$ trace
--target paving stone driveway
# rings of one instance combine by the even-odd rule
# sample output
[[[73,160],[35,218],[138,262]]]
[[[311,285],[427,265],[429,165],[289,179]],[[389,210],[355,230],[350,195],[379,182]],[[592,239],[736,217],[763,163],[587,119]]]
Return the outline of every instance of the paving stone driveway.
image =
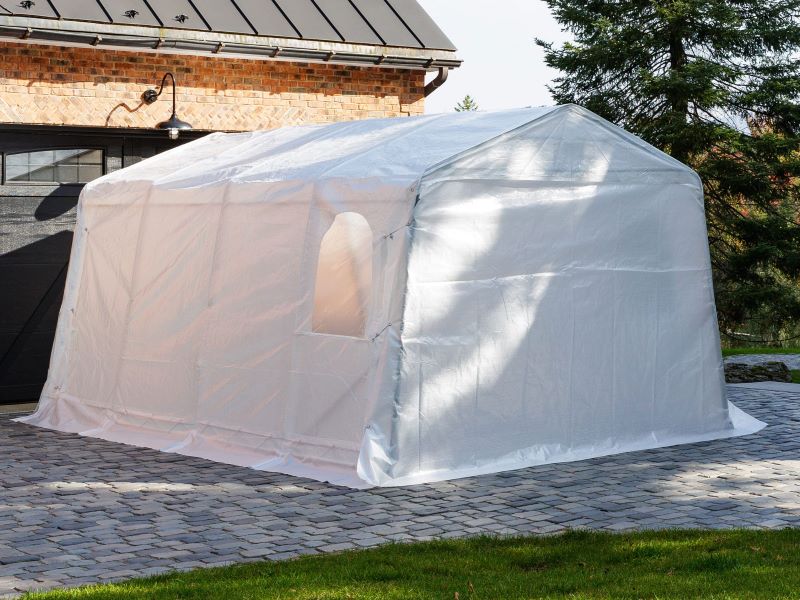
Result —
[[[487,533],[552,533],[571,526],[617,531],[644,528],[702,527],[707,528],[800,526],[800,392],[730,386],[730,397],[742,408],[770,424],[766,430],[747,437],[640,452],[414,487],[355,491],[283,475],[261,472],[44,430],[0,419],[0,596],[25,590],[67,586],[247,560],[272,559],[378,545],[387,541],[456,537]]]

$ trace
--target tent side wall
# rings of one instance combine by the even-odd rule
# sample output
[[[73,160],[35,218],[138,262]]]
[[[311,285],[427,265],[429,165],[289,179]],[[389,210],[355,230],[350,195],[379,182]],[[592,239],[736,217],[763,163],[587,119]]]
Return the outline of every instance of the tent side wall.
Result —
[[[404,236],[388,235],[408,222],[415,195],[406,185],[379,180],[331,180],[250,183],[213,182],[201,187],[167,189],[144,182],[121,182],[87,188],[80,207],[82,227],[70,269],[70,290],[64,305],[48,383],[39,410],[28,422],[117,441],[360,486],[355,470],[366,415],[382,385],[386,364],[396,365],[399,333],[386,326],[400,321],[402,286],[407,254]],[[330,291],[330,278],[338,278],[339,295],[315,293],[315,287]],[[348,319],[355,302],[367,307],[361,320]]]
[[[408,484],[724,436],[732,433],[724,389],[701,187],[696,175],[649,147],[633,143],[579,109],[564,109],[470,152],[424,178],[414,223],[403,334],[403,354],[393,423],[375,421],[367,434],[392,430],[391,456],[374,461],[382,466],[368,474],[373,484]],[[362,451],[362,465],[371,450],[369,443]]]

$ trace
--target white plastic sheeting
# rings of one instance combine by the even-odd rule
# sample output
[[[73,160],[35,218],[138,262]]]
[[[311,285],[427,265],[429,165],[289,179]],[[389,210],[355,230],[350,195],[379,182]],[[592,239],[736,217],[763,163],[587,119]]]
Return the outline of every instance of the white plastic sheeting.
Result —
[[[214,134],[95,181],[82,194],[69,274],[47,383],[37,412],[23,421],[44,427],[353,486],[410,484],[754,432],[764,426],[726,402],[700,181],[688,168],[581,108],[565,107],[368,121],[240,134]]]

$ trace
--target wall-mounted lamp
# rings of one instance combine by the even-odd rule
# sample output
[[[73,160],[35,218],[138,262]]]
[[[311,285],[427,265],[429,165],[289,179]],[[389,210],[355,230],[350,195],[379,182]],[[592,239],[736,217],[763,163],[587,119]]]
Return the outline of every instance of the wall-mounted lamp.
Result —
[[[156,127],[167,131],[170,139],[177,139],[179,135],[180,130],[189,130],[193,127],[188,123],[178,118],[176,112],[176,83],[174,75],[169,71],[163,77],[158,91],[151,89],[146,90],[142,95],[142,100],[149,105],[154,103],[160,96],[163,92],[166,80],[169,76],[172,82],[172,116],[166,121],[159,123]]]

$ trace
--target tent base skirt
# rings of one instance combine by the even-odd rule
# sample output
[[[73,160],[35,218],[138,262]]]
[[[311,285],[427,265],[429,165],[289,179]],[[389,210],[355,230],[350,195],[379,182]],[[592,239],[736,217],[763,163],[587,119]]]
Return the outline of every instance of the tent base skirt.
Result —
[[[671,433],[658,435],[654,433],[644,436],[623,441],[608,440],[607,443],[597,443],[593,445],[569,448],[558,445],[535,445],[484,463],[456,468],[423,470],[409,475],[386,477],[382,473],[370,472],[373,485],[384,487],[416,485],[440,481],[500,473],[536,466],[579,461],[632,452],[689,444],[707,442],[748,435],[761,431],[767,424],[754,418],[729,402],[728,404],[731,427],[723,429],[698,433]],[[364,451],[360,461],[364,462]]]
[[[415,485],[515,470],[540,465],[577,461],[629,452],[743,436],[760,431],[767,425],[729,403],[731,427],[723,430],[692,434],[650,435],[637,439],[570,449],[536,445],[484,463],[453,468],[421,471],[409,475],[389,476],[372,471],[369,482],[359,477],[355,464],[366,459],[354,449],[329,447],[320,453],[322,446],[304,447],[302,443],[283,444],[283,451],[265,447],[270,440],[266,436],[262,447],[249,447],[230,440],[223,441],[197,427],[187,430],[182,427],[156,429],[123,421],[125,416],[106,409],[61,397],[57,399],[43,399],[37,412],[14,420],[35,426],[124,444],[210,460],[216,462],[310,479],[356,489]],[[321,458],[325,453],[335,456],[336,460]],[[318,456],[304,458],[316,450]]]
[[[62,397],[56,399],[42,399],[36,413],[15,419],[15,421],[43,428],[144,448],[203,459],[268,472],[280,473],[357,489],[372,487],[359,478],[355,470],[359,449],[299,441],[277,440],[268,436],[255,436],[251,433],[226,430],[217,427],[170,423],[158,417],[134,417],[107,409],[88,405],[77,399]],[[237,437],[249,441],[248,445],[237,442]]]

